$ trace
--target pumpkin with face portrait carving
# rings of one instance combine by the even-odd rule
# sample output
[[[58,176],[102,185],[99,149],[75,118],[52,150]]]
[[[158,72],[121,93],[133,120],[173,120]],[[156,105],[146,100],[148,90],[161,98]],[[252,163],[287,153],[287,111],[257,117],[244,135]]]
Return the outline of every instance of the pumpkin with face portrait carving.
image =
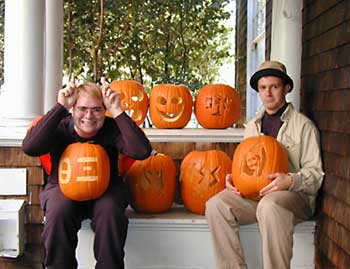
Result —
[[[193,101],[190,93],[189,88],[183,85],[167,84],[161,84],[156,86],[151,89],[150,98],[150,116],[153,123],[157,128],[184,128],[191,118]]]
[[[228,85],[220,84],[208,84],[201,88],[198,93],[196,97],[194,108],[194,112],[198,122],[202,127],[207,128],[211,128],[224,129],[229,127],[233,125],[238,119],[240,115],[240,99],[238,94],[236,90]]]
[[[161,213],[167,211],[171,208],[175,196],[176,184],[176,167],[174,161],[169,156],[155,152],[153,155],[144,160],[136,160],[125,174],[125,179],[129,188],[131,196],[131,206],[136,212],[147,213]]]
[[[205,209],[205,204],[211,197],[225,188],[225,178],[226,174],[230,173],[231,165],[231,161],[225,152],[218,150],[209,150],[207,151],[192,151],[185,156],[180,167],[180,184],[181,196],[185,207],[190,211],[199,214],[204,215]]]
[[[97,144],[76,142],[67,146],[60,158],[58,172],[59,185],[62,192],[69,199],[77,201],[83,201],[95,199],[101,196],[105,192],[108,187],[110,179],[110,163],[108,155],[102,146]]]
[[[146,92],[142,84],[136,81],[132,80],[113,80],[109,86],[110,89],[120,94],[121,106],[126,113],[132,118],[137,125],[141,125],[144,121],[146,117],[148,109],[149,100]],[[108,111],[105,115],[111,116]]]
[[[254,200],[260,200],[259,191],[268,184],[272,181],[266,177],[267,175],[275,173],[288,173],[288,154],[284,147],[274,137],[262,135],[262,136],[249,137],[242,141],[236,149],[234,153],[232,165],[232,177],[235,188],[237,187],[242,196]]]

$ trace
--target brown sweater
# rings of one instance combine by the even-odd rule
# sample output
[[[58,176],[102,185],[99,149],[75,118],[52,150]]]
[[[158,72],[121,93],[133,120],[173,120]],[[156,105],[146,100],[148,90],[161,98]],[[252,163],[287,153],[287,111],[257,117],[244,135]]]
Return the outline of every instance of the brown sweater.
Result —
[[[110,161],[111,173],[110,184],[119,184],[123,181],[118,174],[118,154],[122,153],[134,159],[142,160],[148,157],[152,150],[150,142],[142,131],[125,112],[113,119],[113,118],[106,117],[102,127],[95,136],[88,139],[83,138],[78,135],[74,129],[74,125],[72,116],[61,104],[56,104],[36,125],[29,130],[23,141],[23,151],[30,156],[39,156],[49,152],[51,157],[52,165],[52,170],[51,174],[48,178],[49,185],[58,185],[58,166],[60,157],[67,146],[72,143],[92,141],[97,144],[101,145],[107,151]]]

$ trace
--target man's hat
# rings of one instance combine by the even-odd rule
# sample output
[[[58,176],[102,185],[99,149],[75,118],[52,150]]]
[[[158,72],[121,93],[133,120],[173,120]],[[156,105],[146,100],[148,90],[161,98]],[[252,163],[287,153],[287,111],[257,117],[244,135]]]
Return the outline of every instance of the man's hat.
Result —
[[[293,87],[293,80],[287,75],[286,66],[281,63],[277,61],[266,61],[261,64],[259,68],[252,76],[250,80],[250,85],[254,90],[258,91],[258,83],[259,79],[265,76],[274,76],[282,78],[291,87],[289,91],[292,91]]]

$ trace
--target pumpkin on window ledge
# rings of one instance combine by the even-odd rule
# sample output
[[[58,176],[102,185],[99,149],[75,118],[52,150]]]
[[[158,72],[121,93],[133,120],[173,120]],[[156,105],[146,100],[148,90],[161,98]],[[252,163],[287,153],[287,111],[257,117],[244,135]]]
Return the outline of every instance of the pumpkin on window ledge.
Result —
[[[223,129],[227,128],[231,126],[239,119],[240,113],[240,99],[238,94],[236,90],[228,85],[220,84],[208,84],[201,88],[198,93],[195,100],[194,111],[196,117],[198,122],[203,128],[212,129]]]
[[[131,80],[113,80],[109,86],[110,89],[120,94],[121,106],[126,113],[132,118],[137,125],[141,125],[144,121],[146,117],[148,109],[149,101],[148,97],[143,85],[137,81]],[[111,116],[107,110],[106,116]]]
[[[83,201],[95,199],[99,197],[107,190],[110,179],[110,161],[108,155],[102,146],[86,142],[86,143],[77,142],[69,145],[64,151],[60,159],[58,173],[59,185],[62,192],[69,199],[77,201]]]
[[[191,118],[193,102],[192,97],[190,93],[189,88],[183,85],[167,84],[159,84],[151,89],[150,98],[150,117],[153,124],[158,128],[163,129],[170,128],[168,129],[184,128]]]
[[[288,154],[284,147],[274,137],[262,135],[262,136],[249,137],[242,141],[235,150],[232,163],[232,176],[233,182],[242,195],[242,196],[252,200],[260,200],[259,191],[273,180],[268,179],[267,175],[275,173],[288,173]]]
[[[169,210],[171,207],[174,200],[176,188],[176,167],[174,161],[169,156],[154,152],[153,155],[144,160],[136,160],[125,174],[125,180],[129,188],[131,197],[131,206],[136,212],[145,213],[161,213]]]
[[[205,204],[211,197],[225,188],[225,178],[226,174],[230,173],[231,165],[231,160],[225,152],[218,150],[209,150],[207,151],[193,151],[187,154],[183,160],[180,167],[180,183],[181,195],[185,208],[192,212],[203,215],[205,211]]]

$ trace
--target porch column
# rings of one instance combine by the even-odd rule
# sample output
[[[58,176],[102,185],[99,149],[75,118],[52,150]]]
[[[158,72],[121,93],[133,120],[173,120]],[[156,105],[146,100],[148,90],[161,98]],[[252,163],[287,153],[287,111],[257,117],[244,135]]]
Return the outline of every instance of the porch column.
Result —
[[[303,0],[273,0],[272,15],[271,46],[270,60],[277,60],[282,62],[286,65],[287,71],[293,80],[294,84],[294,88],[292,92],[287,95],[287,100],[293,103],[294,107],[298,110],[300,109],[300,89],[302,42],[302,14]]]
[[[6,0],[5,5],[4,60],[4,86],[0,96],[1,104],[1,125],[6,124],[9,126],[27,126],[32,119],[43,112],[43,80],[44,32],[45,0]]]
[[[57,93],[60,88],[61,90],[62,82],[63,58],[63,0],[46,0],[46,22],[45,41],[46,45],[45,62],[45,84],[44,113],[51,109],[57,101]]]

